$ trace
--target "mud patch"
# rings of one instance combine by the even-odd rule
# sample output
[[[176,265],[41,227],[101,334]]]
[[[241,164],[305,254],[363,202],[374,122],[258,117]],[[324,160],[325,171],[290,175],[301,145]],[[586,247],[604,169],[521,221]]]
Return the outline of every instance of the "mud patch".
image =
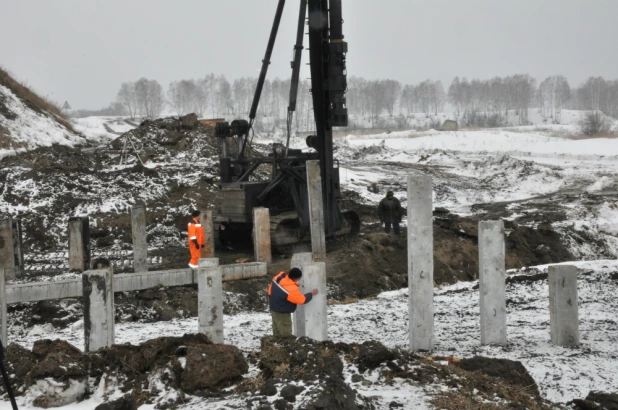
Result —
[[[504,359],[498,359],[476,356],[469,359],[462,359],[461,361],[452,363],[456,366],[464,370],[471,372],[479,371],[490,376],[504,380],[510,384],[515,385],[519,385],[536,396],[540,397],[538,386],[521,362]]]

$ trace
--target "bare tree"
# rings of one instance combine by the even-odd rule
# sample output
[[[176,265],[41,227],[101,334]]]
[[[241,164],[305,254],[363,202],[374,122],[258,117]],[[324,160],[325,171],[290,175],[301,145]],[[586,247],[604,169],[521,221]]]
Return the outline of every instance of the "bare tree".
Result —
[[[388,112],[390,117],[392,117],[394,112],[395,107],[399,99],[402,89],[401,85],[398,81],[390,79],[385,80],[381,80],[379,85],[384,90],[382,91],[384,99],[384,107]]]
[[[132,120],[137,113],[137,101],[135,88],[135,84],[130,82],[121,83],[121,87],[117,95],[117,101],[125,106]]]
[[[170,83],[168,90],[168,101],[171,107],[176,111],[178,115],[182,115],[192,111],[197,112],[196,108],[199,107],[196,100],[198,99],[198,84],[192,79],[190,80],[183,80]]]
[[[216,85],[217,101],[219,108],[219,112],[221,113],[225,112],[229,115],[233,110],[233,101],[232,88],[230,83],[225,76],[222,75],[216,79]]]
[[[162,87],[160,85],[156,80],[149,80],[145,78],[142,78],[135,83],[136,98],[138,110],[141,114],[149,118],[155,118],[160,115],[165,105],[165,98]]]
[[[542,117],[544,118],[551,117],[554,123],[559,123],[562,109],[570,97],[571,91],[568,81],[564,76],[558,75],[550,76],[541,83],[537,92],[537,99]]]
[[[448,94],[448,98],[450,102],[454,105],[456,110],[457,116],[459,116],[461,107],[461,83],[459,77],[456,76],[451,83],[449,87]]]

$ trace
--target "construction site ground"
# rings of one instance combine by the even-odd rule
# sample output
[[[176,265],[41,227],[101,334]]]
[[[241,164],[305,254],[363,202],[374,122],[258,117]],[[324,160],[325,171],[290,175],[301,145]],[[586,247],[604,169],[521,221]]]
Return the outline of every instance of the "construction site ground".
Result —
[[[342,401],[354,394],[347,408],[432,408],[505,408],[514,402],[533,408],[560,407],[575,399],[584,399],[592,389],[615,394],[616,355],[609,346],[617,341],[616,302],[609,296],[616,290],[618,216],[615,174],[618,167],[618,153],[603,141],[588,141],[597,151],[535,131],[496,130],[423,136],[390,134],[344,138],[335,143],[344,193],[343,207],[360,213],[362,224],[360,236],[329,239],[327,247],[329,334],[335,346],[302,341],[290,347],[293,351],[334,350],[341,361],[334,364],[335,374],[331,379],[319,372],[308,377],[296,402],[283,398],[299,388],[294,362],[270,362],[266,356],[270,341],[261,339],[270,331],[264,296],[271,275],[289,268],[293,253],[310,250],[307,243],[274,251],[268,277],[225,283],[226,342],[239,348],[250,372],[202,388],[199,393],[179,382],[165,382],[158,392],[134,397],[140,403],[160,404],[174,395],[176,408],[197,408],[205,401],[224,408],[260,408],[308,407],[329,387]],[[136,203],[146,204],[150,270],[186,267],[189,258],[185,228],[190,210],[213,208],[217,187],[219,146],[212,129],[189,117],[147,121],[127,132],[141,149],[119,165],[122,137],[107,144],[76,147],[53,145],[0,159],[0,210],[22,220],[26,266],[26,281],[55,280],[79,275],[67,270],[67,223],[70,216],[90,215],[92,257],[110,259],[119,273],[133,271],[129,208]],[[384,234],[377,220],[377,204],[387,190],[393,190],[406,208],[406,176],[420,173],[434,177],[434,251],[437,348],[432,360],[404,354],[407,344],[407,230],[404,218],[401,237]],[[117,342],[139,344],[157,336],[181,337],[196,332],[197,291],[192,286],[153,289],[116,295]],[[477,233],[478,220],[504,219],[506,231],[506,265],[514,279],[508,284],[509,344],[506,348],[479,347],[477,290],[478,260]],[[546,267],[527,271],[526,267],[577,260],[581,271],[582,347],[572,351],[549,345]],[[62,338],[82,350],[83,340],[81,299],[9,305],[10,339],[31,351],[37,340]],[[489,372],[473,373],[452,365],[451,356],[469,358],[478,355],[521,362],[538,387],[538,393],[504,382],[496,383]],[[379,342],[387,347],[375,347],[389,357],[361,372],[359,366],[363,349],[353,344]],[[222,248],[215,249],[222,265],[254,258],[251,247]],[[105,397],[95,394],[101,375],[91,375],[85,403],[100,403]],[[34,399],[31,382],[23,383],[24,405],[31,406]],[[267,151],[274,141],[258,140],[254,149]],[[206,343],[195,341],[196,349],[210,349]],[[152,371],[140,389],[154,381]],[[275,386],[275,395],[263,393],[269,386]],[[555,144],[555,152],[538,149]],[[34,356],[34,362],[43,362],[46,355]]]

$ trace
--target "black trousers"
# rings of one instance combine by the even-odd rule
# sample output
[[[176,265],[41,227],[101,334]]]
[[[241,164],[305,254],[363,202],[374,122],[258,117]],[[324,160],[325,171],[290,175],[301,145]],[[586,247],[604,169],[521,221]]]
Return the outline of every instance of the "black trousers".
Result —
[[[391,228],[392,225],[394,233],[397,236],[401,235],[400,234],[400,223],[398,222],[385,222],[384,225],[384,229],[385,233],[390,234]]]

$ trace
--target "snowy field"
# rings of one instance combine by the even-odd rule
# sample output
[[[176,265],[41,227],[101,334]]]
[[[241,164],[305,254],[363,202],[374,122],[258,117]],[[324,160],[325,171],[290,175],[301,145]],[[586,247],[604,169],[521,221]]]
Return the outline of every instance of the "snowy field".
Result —
[[[570,228],[601,236],[607,243],[607,253],[599,254],[591,251],[586,243],[570,250],[580,259],[596,259],[609,256],[618,257],[618,203],[615,196],[618,191],[618,139],[604,138],[577,140],[555,137],[541,131],[530,131],[527,126],[513,129],[449,132],[432,131],[427,133],[405,132],[366,136],[349,136],[336,142],[336,157],[340,158],[340,175],[342,188],[356,192],[369,204],[377,204],[389,189],[406,205],[406,177],[421,172],[432,176],[434,183],[433,203],[435,207],[443,207],[462,216],[469,215],[483,216],[478,204],[506,204],[507,214],[500,216],[506,220],[517,220],[522,216],[535,214],[538,207],[563,212],[566,217],[552,225],[557,230]],[[548,205],[548,201],[555,197],[565,198],[556,204]],[[373,185],[379,189],[377,193],[368,189]]]
[[[573,263],[580,269],[578,286],[579,296],[581,344],[580,348],[562,348],[550,344],[549,323],[548,286],[547,280],[514,282],[507,285],[507,329],[509,344],[504,347],[480,346],[479,302],[478,281],[436,288],[434,295],[435,313],[435,355],[465,357],[477,355],[522,361],[538,385],[543,396],[555,402],[563,402],[586,396],[590,390],[613,391],[618,384],[618,355],[615,348],[618,342],[618,301],[615,297],[618,290],[618,260]],[[379,294],[377,298],[346,305],[331,305],[328,309],[328,322],[329,336],[332,340],[350,343],[377,340],[390,347],[408,348],[408,316],[407,289]],[[261,337],[270,333],[270,314],[263,312],[224,316],[225,342],[237,346],[245,352],[259,350]],[[159,336],[179,336],[197,331],[197,318],[167,322],[145,323],[121,323],[116,326],[116,343],[139,343]],[[63,339],[83,349],[83,323],[79,321],[66,330],[55,330],[50,326],[28,329],[10,328],[11,340],[29,348],[40,338]],[[370,395],[384,395],[385,404],[392,400],[413,404],[424,394],[420,387],[411,392],[410,386],[399,386],[402,390],[373,391]],[[513,275],[528,275],[547,271],[547,265],[527,272],[509,272]],[[0,403],[0,409],[9,408],[4,404]]]
[[[128,117],[89,117],[72,119],[73,125],[76,130],[81,133],[89,139],[104,142],[117,137],[121,134],[134,128],[139,124],[140,120],[132,120]]]

